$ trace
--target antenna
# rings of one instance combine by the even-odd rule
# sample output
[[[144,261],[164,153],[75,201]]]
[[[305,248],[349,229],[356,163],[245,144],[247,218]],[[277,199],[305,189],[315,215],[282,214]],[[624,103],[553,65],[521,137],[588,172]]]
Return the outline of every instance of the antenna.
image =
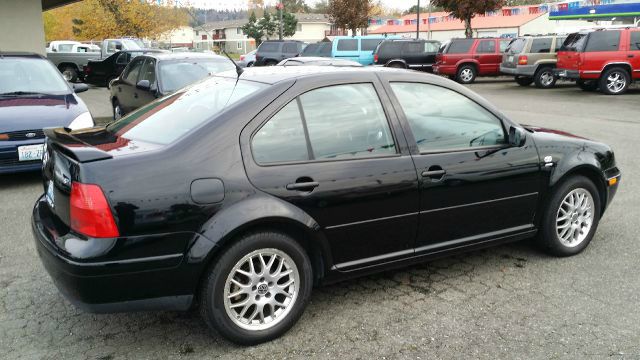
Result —
[[[228,59],[234,64],[238,78],[241,76],[244,71],[229,55],[223,47],[221,50]]]

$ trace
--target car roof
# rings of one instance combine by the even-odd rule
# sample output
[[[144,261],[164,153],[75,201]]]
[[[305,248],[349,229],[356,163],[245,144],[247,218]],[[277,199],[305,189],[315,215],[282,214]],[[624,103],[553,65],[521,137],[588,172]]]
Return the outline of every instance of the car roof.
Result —
[[[439,42],[438,40],[424,39],[387,39],[382,42],[414,42],[418,41],[423,42]]]
[[[270,67],[251,67],[245,69],[239,79],[258,82],[269,84],[275,84],[279,82],[296,79],[305,78],[321,78],[329,74],[338,74],[346,76],[350,74],[361,73],[396,72],[400,70],[381,67],[353,67],[315,66],[274,66]],[[214,75],[220,77],[237,78],[236,71],[226,71]]]
[[[47,58],[42,55],[37,53],[29,52],[4,52],[0,51],[0,58],[5,57],[17,57],[36,58],[45,59]]]
[[[160,53],[154,53],[146,54],[143,56],[151,57],[156,59],[160,61],[174,60],[191,59],[221,59],[228,60],[227,58],[219,55],[203,53],[185,52],[167,53],[164,52]]]

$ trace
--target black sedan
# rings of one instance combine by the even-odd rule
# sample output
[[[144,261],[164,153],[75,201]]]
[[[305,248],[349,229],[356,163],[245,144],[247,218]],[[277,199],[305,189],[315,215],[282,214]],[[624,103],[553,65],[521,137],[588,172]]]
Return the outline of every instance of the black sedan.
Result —
[[[164,96],[213,74],[226,71],[233,70],[235,67],[232,61],[224,57],[212,54],[189,53],[157,54],[150,53],[136,57],[123,71],[121,75],[110,83],[110,99],[112,106],[114,119],[119,119],[125,114],[141,107],[160,97]]]
[[[282,335],[300,318],[314,285],[534,236],[542,248],[557,256],[573,256],[585,249],[594,236],[598,223],[615,195],[621,175],[610,146],[561,132],[517,125],[476,94],[451,81],[428,74],[381,68],[276,67],[248,69],[238,79],[235,72],[220,74],[154,102],[108,126],[78,132],[60,128],[45,131],[48,137],[43,170],[44,195],[34,204],[32,225],[39,255],[58,288],[78,307],[95,312],[147,309],[187,310],[197,300],[205,322],[233,341],[244,344],[260,343]]]
[[[83,70],[84,74],[84,83],[91,84],[98,86],[110,86],[110,82],[121,74],[123,70],[129,63],[133,59],[144,54],[169,52],[168,51],[157,49],[144,49],[140,50],[125,50],[119,51],[112,55],[102,60],[89,60]]]

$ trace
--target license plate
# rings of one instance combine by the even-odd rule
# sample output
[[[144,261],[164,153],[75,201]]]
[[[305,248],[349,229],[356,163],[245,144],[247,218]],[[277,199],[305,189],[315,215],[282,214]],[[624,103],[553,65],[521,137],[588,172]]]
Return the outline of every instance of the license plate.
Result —
[[[508,62],[511,63],[515,62],[514,61],[514,56],[509,56],[508,58]]]
[[[26,161],[41,160],[43,155],[43,144],[39,144],[35,145],[31,145],[23,146],[18,147],[18,155],[19,161]]]
[[[53,181],[49,180],[48,184],[45,197],[47,202],[51,208],[54,208],[54,186]]]

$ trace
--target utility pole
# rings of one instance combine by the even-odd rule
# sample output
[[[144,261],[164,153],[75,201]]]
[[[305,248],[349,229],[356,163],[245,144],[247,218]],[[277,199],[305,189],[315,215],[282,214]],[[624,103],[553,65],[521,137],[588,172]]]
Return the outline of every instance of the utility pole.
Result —
[[[417,3],[417,18],[416,35],[416,40],[420,38],[420,0],[418,0]]]
[[[277,4],[277,8],[279,11],[279,40],[283,40],[283,13],[284,5],[282,1],[283,0],[279,0],[281,1]]]
[[[431,18],[432,8],[431,0],[429,0],[428,9],[428,17],[427,22],[428,26],[427,29],[428,35],[428,39],[431,40],[432,38],[430,18]]]

